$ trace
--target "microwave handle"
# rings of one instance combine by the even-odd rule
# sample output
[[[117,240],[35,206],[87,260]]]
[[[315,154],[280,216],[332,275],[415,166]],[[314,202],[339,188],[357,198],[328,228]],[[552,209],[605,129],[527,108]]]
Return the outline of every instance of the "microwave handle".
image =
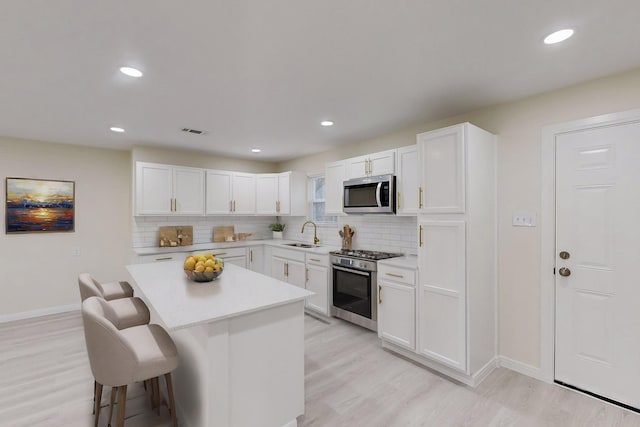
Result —
[[[377,184],[376,195],[376,199],[377,205],[378,207],[382,207],[381,200],[381,196],[382,182],[380,182]]]

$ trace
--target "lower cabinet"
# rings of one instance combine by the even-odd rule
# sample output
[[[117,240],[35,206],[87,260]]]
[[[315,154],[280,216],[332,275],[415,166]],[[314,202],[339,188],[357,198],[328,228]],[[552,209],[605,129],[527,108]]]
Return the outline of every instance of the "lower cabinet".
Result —
[[[272,249],[271,268],[271,273],[273,277],[299,287],[305,288],[306,277],[305,262],[305,254],[297,251],[277,248]]]
[[[315,294],[306,298],[306,308],[327,316],[330,316],[330,293],[331,289],[330,282],[330,278],[329,255],[306,254],[306,266],[307,272],[306,289]]]
[[[253,246],[247,248],[247,258],[248,256],[247,264],[247,268],[253,271],[258,273],[265,274],[265,253],[264,246]]]
[[[225,264],[233,264],[247,269],[247,261],[246,248],[242,247],[237,247],[235,248],[225,248],[215,249],[211,251],[216,257],[222,259]]]
[[[379,262],[378,269],[378,334],[381,339],[415,352],[416,346],[415,286],[415,270],[385,265]]]

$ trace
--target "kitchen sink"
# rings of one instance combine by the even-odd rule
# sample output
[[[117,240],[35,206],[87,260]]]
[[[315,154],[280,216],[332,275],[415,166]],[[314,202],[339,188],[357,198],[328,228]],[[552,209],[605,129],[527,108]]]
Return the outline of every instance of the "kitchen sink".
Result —
[[[314,248],[319,246],[317,245],[309,244],[305,243],[287,243],[283,245],[303,248]]]

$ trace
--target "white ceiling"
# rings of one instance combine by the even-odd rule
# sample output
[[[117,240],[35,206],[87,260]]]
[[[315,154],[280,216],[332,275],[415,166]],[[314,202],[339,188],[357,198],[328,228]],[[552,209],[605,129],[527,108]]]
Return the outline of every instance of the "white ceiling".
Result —
[[[0,135],[124,149],[136,144],[192,148],[232,156],[274,161],[298,157],[466,111],[546,91],[640,66],[640,33],[637,22],[640,12],[640,0],[277,0],[101,0],[24,0],[3,2],[0,14]],[[569,26],[577,33],[565,43],[546,47],[541,41],[548,32]],[[146,74],[135,80],[118,73],[121,65],[136,66]],[[207,130],[208,135],[196,136],[180,132],[183,127]],[[335,120],[335,126],[326,129],[318,124],[323,119]],[[124,135],[109,132],[110,125],[126,128]],[[262,148],[262,154],[251,154],[252,147]]]

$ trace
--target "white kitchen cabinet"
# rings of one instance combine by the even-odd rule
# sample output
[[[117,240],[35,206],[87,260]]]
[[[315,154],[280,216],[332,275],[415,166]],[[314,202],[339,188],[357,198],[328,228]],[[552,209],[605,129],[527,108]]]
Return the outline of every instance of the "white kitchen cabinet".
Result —
[[[334,162],[326,164],[325,171],[325,215],[344,215],[343,208],[343,183],[346,179],[346,161],[342,160],[343,161]]]
[[[370,154],[349,159],[347,159],[347,175],[348,179],[377,175],[394,174],[395,172],[395,158],[396,150],[386,150],[386,151]]]
[[[248,173],[214,170],[206,170],[206,215],[250,215],[255,214],[255,196],[256,192],[255,183],[255,174]]]
[[[246,248],[242,247],[235,247],[233,248],[221,248],[215,249],[208,251],[204,251],[213,253],[216,258],[220,258],[226,264],[233,264],[247,269],[247,255]],[[202,253],[203,251],[199,251],[195,253]]]
[[[419,167],[420,163],[418,149],[418,144],[405,147],[397,148],[396,165],[396,215],[402,215],[413,216],[417,215],[419,207],[419,174],[420,176]]]
[[[306,276],[305,261],[305,255],[303,252],[281,248],[272,248],[271,267],[271,272],[272,276],[286,282],[305,289]]]
[[[139,216],[146,215],[204,215],[204,173],[201,169],[142,162],[136,162],[134,214]]]
[[[187,253],[183,252],[173,252],[169,253],[154,254],[144,255],[138,255],[136,260],[138,264],[148,263],[170,261],[175,261],[179,260],[183,261],[187,258]]]
[[[420,184],[423,189],[423,206],[419,213],[417,224],[418,242],[418,274],[416,316],[417,355],[430,366],[467,384],[473,384],[489,372],[495,364],[496,329],[495,325],[496,297],[496,185],[495,172],[496,136],[468,123],[417,135],[422,171]]]
[[[279,215],[302,216],[306,215],[307,203],[306,191],[307,187],[307,178],[304,173],[291,171],[277,174],[258,174],[256,178],[256,213],[260,215]]]
[[[248,258],[247,263],[247,267],[251,270],[263,274],[265,273],[265,253],[264,246],[251,246],[247,248],[247,256]]]
[[[316,294],[306,298],[306,308],[330,317],[331,288],[329,255],[306,254],[306,267],[307,271],[306,284],[306,289]]]
[[[421,198],[420,213],[465,213],[465,196],[466,146],[469,135],[470,124],[462,124],[417,135],[417,143],[420,149],[421,165],[421,172],[420,193]]]
[[[416,327],[415,306],[415,271],[408,269],[390,266],[378,263],[378,335],[382,339],[412,351],[416,350],[416,340],[415,331]]]

